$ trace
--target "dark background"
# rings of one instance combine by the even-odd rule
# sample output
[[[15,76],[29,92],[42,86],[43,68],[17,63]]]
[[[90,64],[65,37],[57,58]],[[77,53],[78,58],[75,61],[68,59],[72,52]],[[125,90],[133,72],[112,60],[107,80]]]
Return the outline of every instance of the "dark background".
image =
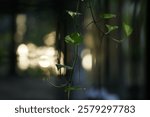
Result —
[[[73,48],[64,42],[64,37],[69,33],[74,31],[72,18],[66,13],[66,10],[76,11],[77,0],[0,0],[0,99],[66,99],[66,94],[63,89],[56,88],[49,84],[47,80],[49,80],[57,84],[64,82],[64,77],[68,77],[68,71],[64,76],[56,75],[55,71],[50,71],[51,76],[47,76],[47,70],[42,68],[39,66],[30,66],[25,69],[21,69],[18,65],[18,57],[17,50],[20,45],[24,43],[26,45],[30,43],[35,44],[37,48],[44,47],[50,47],[55,48],[59,52],[63,52],[65,64],[71,64],[73,57]],[[116,24],[121,27],[122,22],[124,21],[130,24],[133,29],[132,35],[122,43],[118,44],[107,38],[104,39],[101,47],[99,41],[99,33],[94,25],[90,25],[88,31],[85,31],[80,28],[78,29],[84,34],[88,33],[94,35],[90,43],[88,43],[89,40],[85,38],[83,44],[79,48],[79,56],[84,49],[88,49],[93,58],[92,61],[92,68],[88,70],[82,66],[83,57],[80,57],[77,65],[74,77],[74,84],[87,88],[87,91],[75,91],[72,95],[72,99],[144,99],[148,99],[148,90],[145,89],[148,88],[148,74],[148,56],[149,52],[147,51],[148,43],[147,37],[148,33],[148,29],[146,29],[148,22],[147,18],[148,16],[146,11],[147,7],[147,0],[92,0],[93,11],[96,19],[99,19],[100,13],[115,13],[118,17],[114,20],[104,22],[107,23],[111,23]],[[83,13],[77,21],[78,25],[82,26],[92,19],[89,11],[85,6],[84,2],[80,1],[79,11]],[[56,42],[52,45],[46,45],[44,42],[46,35],[56,31]],[[119,39],[125,38],[122,32],[122,28],[119,28],[118,32],[111,34]],[[18,20],[22,23],[17,24],[17,20],[20,16],[26,19]],[[19,29],[19,25],[26,29]],[[77,80],[79,76],[81,80]],[[101,24],[102,28],[103,24]]]

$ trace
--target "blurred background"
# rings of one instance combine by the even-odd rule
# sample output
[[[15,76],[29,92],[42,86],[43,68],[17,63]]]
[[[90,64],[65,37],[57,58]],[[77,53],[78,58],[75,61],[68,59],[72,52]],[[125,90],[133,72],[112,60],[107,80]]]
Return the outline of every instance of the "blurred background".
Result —
[[[56,66],[57,63],[71,65],[73,60],[74,55],[73,54],[74,48],[64,42],[64,37],[68,34],[74,31],[74,21],[65,10],[76,11],[77,4],[78,0],[0,0],[0,99],[66,99],[66,94],[62,88],[57,88],[51,85],[53,84],[60,85],[65,83],[65,79],[69,77],[69,72],[62,68],[60,73]],[[98,24],[103,30],[105,23],[118,25],[120,29],[110,34],[119,40],[124,39],[122,43],[116,43],[108,37],[104,38],[101,42],[101,35],[94,24],[90,24],[87,28],[86,25],[92,21],[91,12],[86,4],[86,0],[79,0],[79,10],[82,14],[77,18],[78,29],[82,34],[84,38],[83,43],[79,47],[78,53],[79,57],[74,74],[74,85],[84,88],[86,90],[75,91],[71,93],[71,99],[105,99],[103,100],[112,99],[146,99],[146,31],[146,8],[147,0],[91,0],[94,17],[98,22],[100,19],[100,14],[107,13],[113,13],[117,15],[116,19],[103,21]],[[122,28],[122,21],[127,23],[134,29],[132,34],[128,39],[123,35]]]

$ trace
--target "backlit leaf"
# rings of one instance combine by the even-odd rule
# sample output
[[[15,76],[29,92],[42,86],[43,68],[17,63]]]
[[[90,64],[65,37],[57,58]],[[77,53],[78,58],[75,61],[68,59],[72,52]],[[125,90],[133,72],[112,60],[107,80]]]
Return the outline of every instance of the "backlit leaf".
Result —
[[[66,11],[71,17],[75,17],[76,16],[81,15],[81,13],[70,11]]]
[[[100,16],[105,19],[115,18],[117,16],[114,14],[107,13]]]
[[[127,25],[129,24],[123,23],[123,28],[127,37],[131,35],[133,31],[134,30],[130,27],[132,26]]]
[[[65,38],[65,42],[69,44],[76,45],[80,44],[82,41],[83,40],[80,34],[78,33],[73,33],[71,34],[66,36]]]
[[[84,89],[78,86],[66,86],[65,88],[65,92],[70,91],[81,90]]]
[[[106,24],[107,30],[108,30],[105,34],[111,33],[110,32],[115,30],[118,29],[118,26],[114,25],[110,25]]]

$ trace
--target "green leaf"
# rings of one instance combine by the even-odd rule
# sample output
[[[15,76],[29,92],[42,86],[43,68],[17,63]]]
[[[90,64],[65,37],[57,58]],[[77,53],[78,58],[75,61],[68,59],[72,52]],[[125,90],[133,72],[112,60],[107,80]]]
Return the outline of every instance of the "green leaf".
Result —
[[[56,66],[58,70],[62,68],[66,68],[67,69],[72,70],[72,67],[65,65],[60,64],[56,64]]]
[[[82,15],[81,14],[81,13],[70,11],[66,11],[70,16],[74,18],[76,16]]]
[[[65,92],[70,91],[78,90],[82,90],[82,88],[78,86],[66,86],[65,88]]]
[[[115,14],[105,13],[107,14],[103,14],[101,17],[105,19],[109,19],[114,18],[117,16]]]
[[[73,33],[71,34],[66,36],[65,38],[65,42],[69,44],[76,45],[80,44],[82,41],[83,40],[80,34],[78,33]]]
[[[131,35],[133,31],[134,30],[130,27],[132,26],[127,25],[129,24],[123,23],[123,28],[127,37]]]
[[[118,29],[118,26],[114,25],[110,25],[106,24],[106,26],[108,30],[105,34],[111,33],[110,32],[115,30]]]

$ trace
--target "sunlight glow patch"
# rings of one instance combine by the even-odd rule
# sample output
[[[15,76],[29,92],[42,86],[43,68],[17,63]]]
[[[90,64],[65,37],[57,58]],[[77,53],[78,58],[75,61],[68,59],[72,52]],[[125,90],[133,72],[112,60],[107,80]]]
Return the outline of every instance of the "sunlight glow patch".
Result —
[[[94,46],[94,42],[93,35],[89,33],[87,33],[86,35],[85,33],[84,40],[84,44],[89,48],[93,48]]]
[[[28,69],[29,65],[29,61],[27,57],[23,56],[21,56],[17,59],[20,59],[18,61],[18,65],[21,70],[25,70]]]
[[[91,54],[87,54],[83,57],[82,61],[82,65],[84,69],[88,71],[92,69],[92,55]]]
[[[39,61],[38,62],[40,66],[40,67],[47,68],[48,67],[52,64],[51,61],[50,61],[48,56],[42,55],[44,56],[41,56]]]
[[[56,41],[56,32],[54,31],[50,33],[44,37],[44,41],[45,45],[50,46],[54,46],[54,45]]]
[[[24,44],[22,44],[18,47],[17,52],[20,56],[24,56],[28,55],[28,47]]]
[[[16,17],[16,29],[15,40],[19,43],[23,41],[23,37],[26,31],[26,22],[27,16],[24,14],[18,14]]]
[[[46,55],[49,56],[54,56],[56,52],[54,48],[52,47],[51,47],[47,48],[47,50],[45,52]]]
[[[18,57],[17,56],[18,62],[18,66],[21,70],[25,70],[29,68],[40,68],[44,70],[48,68],[51,73],[49,74],[57,75],[61,75],[59,74],[64,75],[66,73],[66,69],[65,68],[61,68],[61,71],[56,68],[56,64],[58,63],[58,58],[59,54],[57,50],[53,47],[42,46],[38,47],[35,44],[31,43],[26,44],[28,45],[24,44],[20,44],[17,49],[17,53]],[[63,65],[64,65],[64,56],[63,52],[60,52],[60,54],[61,54],[59,59],[60,59],[59,63]]]

